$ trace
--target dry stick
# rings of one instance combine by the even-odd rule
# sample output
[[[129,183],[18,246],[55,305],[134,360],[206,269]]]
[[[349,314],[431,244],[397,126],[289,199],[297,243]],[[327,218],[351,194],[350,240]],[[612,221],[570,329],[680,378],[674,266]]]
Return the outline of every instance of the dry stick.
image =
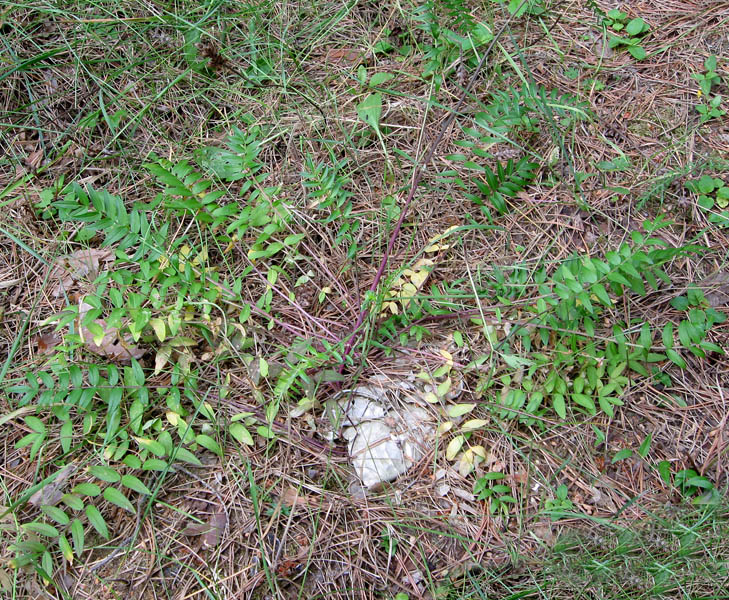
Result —
[[[455,107],[443,124],[437,136],[431,145],[420,167],[416,167],[409,192],[378,269],[373,282],[370,287],[369,292],[375,292],[383,275],[396,240],[413,199],[423,173],[433,158],[438,147],[458,113],[470,91],[473,87],[480,72],[493,47],[502,35],[511,22],[512,16],[506,22],[494,37],[484,53],[474,72]],[[340,372],[344,369],[346,360],[359,337],[361,327],[368,312],[364,305],[352,330],[351,336],[345,347]]]

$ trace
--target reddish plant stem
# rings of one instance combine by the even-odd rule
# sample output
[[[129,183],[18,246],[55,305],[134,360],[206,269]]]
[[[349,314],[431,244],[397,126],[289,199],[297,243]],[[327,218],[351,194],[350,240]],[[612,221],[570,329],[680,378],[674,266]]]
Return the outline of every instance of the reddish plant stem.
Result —
[[[437,149],[454,120],[474,85],[493,47],[511,22],[510,17],[490,42],[468,83],[461,95],[458,102],[442,125],[420,166],[415,170],[409,192],[402,209],[401,214],[392,233],[374,279],[368,290],[375,293],[387,266],[389,258],[413,199],[422,176],[434,156]],[[357,320],[351,331],[350,336],[344,350],[342,363],[339,370],[343,372],[346,360],[360,336],[362,325],[368,312],[366,304],[361,309]]]

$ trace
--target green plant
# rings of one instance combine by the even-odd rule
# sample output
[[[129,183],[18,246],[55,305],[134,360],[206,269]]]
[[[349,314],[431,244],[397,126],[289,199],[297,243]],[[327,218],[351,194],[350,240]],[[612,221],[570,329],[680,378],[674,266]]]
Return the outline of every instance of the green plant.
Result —
[[[53,502],[39,501],[41,516],[22,523],[13,549],[15,566],[35,565],[44,577],[53,570],[52,543],[65,561],[79,559],[90,546],[90,528],[103,538],[109,538],[104,506],[108,503],[134,514],[139,510],[130,496],[151,497],[149,473],[166,472],[175,461],[201,465],[196,453],[200,448],[222,457],[223,449],[219,415],[197,390],[201,370],[190,349],[202,339],[225,353],[229,346],[219,341],[239,332],[232,323],[250,323],[258,314],[271,324],[273,291],[279,277],[287,277],[288,260],[304,235],[290,232],[290,211],[273,187],[266,187],[258,158],[261,130],[253,126],[246,132],[235,130],[224,148],[205,147],[196,153],[196,162],[213,176],[208,180],[187,161],[173,162],[162,160],[145,165],[164,189],[148,204],[137,203],[129,210],[122,199],[104,190],[61,184],[43,192],[38,208],[44,218],[77,223],[70,241],[84,244],[98,238],[107,258],[100,262],[101,250],[88,250],[86,255],[100,263],[90,282],[72,283],[86,288],[80,302],[70,297],[67,306],[49,321],[66,334],[44,367],[28,369],[23,380],[6,388],[18,408],[34,410],[23,419],[29,433],[15,443],[18,450],[28,447],[29,460],[38,460],[52,439],[59,439],[65,457],[88,444],[97,448],[99,463],[90,465],[87,477]],[[228,433],[245,446],[254,443],[250,428],[263,438],[275,438],[272,427],[281,399],[295,390],[314,390],[308,370],[341,357],[327,341],[323,350],[310,344],[288,354],[281,369],[270,373],[274,395],[267,403],[263,425],[249,412],[233,416]],[[319,169],[319,183],[310,186],[312,195],[341,218],[348,209],[344,182],[333,170]],[[223,254],[239,239],[247,239],[249,267],[227,281],[208,264],[211,247]],[[242,278],[249,277],[268,260],[263,292],[254,306],[245,302],[241,296]],[[155,348],[154,373],[144,369],[136,358],[145,352],[138,344]],[[239,182],[240,201],[225,202],[227,191],[215,181]],[[150,386],[149,379],[166,370],[170,385]],[[190,233],[169,238],[172,222],[184,226]],[[75,356],[91,353],[100,355],[80,367]],[[269,377],[268,364],[261,358],[259,371],[263,382]],[[102,358],[125,359],[129,364],[120,367]],[[157,406],[167,407],[164,419],[157,413]],[[248,347],[243,339],[237,346],[244,351]],[[245,353],[244,360],[250,363],[256,359]]]
[[[507,485],[498,482],[505,479],[506,475],[501,472],[490,472],[478,478],[474,483],[473,492],[478,500],[488,502],[489,506],[489,510],[491,514],[501,513],[505,516],[508,515],[510,504],[516,504],[517,500],[512,494],[511,488]]]
[[[491,1],[500,4],[507,2],[506,8],[510,15],[517,18],[527,14],[534,16],[539,16],[546,13],[546,9],[543,0],[493,0]]]
[[[566,419],[568,405],[594,416],[598,408],[611,417],[630,384],[629,372],[651,378],[650,366],[670,361],[682,367],[686,365],[679,348],[674,345],[672,323],[668,322],[653,326],[643,318],[635,318],[629,322],[613,321],[611,336],[602,343],[596,329],[601,319],[615,307],[617,299],[629,294],[646,295],[648,288],[656,290],[671,280],[662,267],[678,256],[699,252],[700,248],[690,245],[674,249],[649,234],[668,224],[661,219],[644,223],[645,234],[636,231],[631,234],[632,243],[623,243],[618,250],[607,252],[604,258],[572,257],[554,266],[550,276],[546,267],[523,268],[517,265],[506,272],[495,268],[490,274],[493,279],[487,285],[506,306],[519,298],[530,280],[539,292],[539,299],[520,311],[534,315],[528,322],[512,329],[510,337],[499,342],[494,326],[476,319],[506,364],[521,371],[517,380],[509,373],[494,378],[490,373],[481,374],[477,392],[487,400],[486,407],[501,418],[516,419],[533,426],[549,404],[561,419]],[[720,347],[707,339],[713,327],[724,320],[722,315],[709,307],[695,307],[678,327],[682,349],[702,356],[707,352],[723,352]],[[663,348],[654,347],[662,330]],[[692,292],[691,302],[700,302]],[[479,369],[476,360],[469,368]]]
[[[700,93],[704,96],[709,98],[712,86],[719,84],[720,80],[719,76],[716,71],[717,65],[717,59],[716,55],[710,55],[704,62],[705,73],[695,73],[691,75],[699,84]]]
[[[624,12],[617,9],[612,9],[608,11],[603,19],[603,23],[608,27],[618,32],[624,30],[629,16]]]
[[[307,191],[307,196],[309,200],[308,207],[323,215],[318,221],[321,225],[336,227],[335,243],[340,244],[345,243],[347,247],[347,257],[353,259],[357,252],[358,247],[355,241],[360,224],[359,220],[354,218],[352,214],[353,207],[351,200],[353,193],[346,189],[350,183],[350,179],[340,173],[346,166],[346,160],[338,162],[331,166],[320,163],[315,165],[311,158],[307,156],[306,167],[302,174],[304,179],[303,184]]]
[[[619,11],[609,11],[605,24],[616,31],[624,31],[627,37],[615,36],[611,36],[608,43],[610,48],[625,48],[632,56],[638,60],[643,60],[648,56],[642,45],[651,27],[641,18],[634,18],[627,22],[627,15]]]
[[[546,500],[545,503],[545,511],[553,521],[557,521],[565,517],[570,515],[574,507],[573,503],[568,497],[568,489],[565,484],[561,484],[555,489],[554,497]]]
[[[701,115],[700,122],[704,123],[712,119],[721,117],[725,115],[726,111],[721,108],[722,104],[722,96],[716,95],[709,100],[707,95],[706,102],[699,104],[695,106],[696,111]]]
[[[685,499],[696,505],[717,505],[721,503],[722,499],[721,493],[716,489],[714,485],[707,477],[700,475],[693,469],[683,469],[672,475],[671,463],[665,460],[660,462],[656,465],[656,469],[662,481],[669,486],[673,485],[681,494]]]
[[[381,529],[380,534],[380,546],[389,556],[393,556],[396,554],[399,542],[392,529],[391,526],[386,526]]]
[[[729,211],[725,210],[729,205],[729,189],[724,180],[718,177],[712,177],[708,175],[704,175],[698,179],[688,180],[685,184],[686,189],[693,193],[698,195],[697,202],[698,206],[707,216],[709,223],[724,227],[729,226]]]
[[[464,149],[463,153],[446,155],[447,159],[461,166],[470,173],[468,178],[462,177],[457,170],[443,170],[438,177],[445,182],[454,183],[465,191],[467,197],[480,207],[488,217],[492,217],[489,205],[495,209],[499,216],[508,212],[507,199],[516,197],[518,193],[526,188],[536,175],[537,164],[525,157],[517,160],[510,159],[504,163],[498,162],[495,169],[485,164],[485,159],[496,160],[490,151],[497,143],[515,144],[511,137],[517,134],[530,134],[536,132],[542,123],[548,120],[559,119],[562,126],[567,126],[574,120],[590,119],[591,115],[585,104],[568,94],[560,94],[555,90],[548,91],[541,86],[529,83],[520,87],[494,92],[490,103],[463,126],[462,131],[468,136],[454,143]],[[477,192],[472,191],[474,180]]]
[[[423,48],[423,58],[424,68],[422,74],[423,78],[434,78],[439,87],[443,80],[453,73],[459,63],[466,68],[474,68],[478,62],[478,50],[493,40],[493,34],[487,26],[475,20],[462,0],[428,0],[414,10],[413,15],[419,26],[430,38],[430,43],[426,43]]]
[[[714,325],[724,323],[728,317],[707,304],[701,289],[696,286],[690,286],[686,295],[678,296],[671,300],[671,307],[684,312],[686,318],[681,320],[678,326],[678,337],[682,347],[686,349],[699,358],[705,358],[708,353],[724,354],[725,352],[723,348],[707,339]],[[686,362],[672,350],[674,344],[673,335],[673,324],[669,322],[663,329],[663,339],[667,354],[672,361],[685,369]]]

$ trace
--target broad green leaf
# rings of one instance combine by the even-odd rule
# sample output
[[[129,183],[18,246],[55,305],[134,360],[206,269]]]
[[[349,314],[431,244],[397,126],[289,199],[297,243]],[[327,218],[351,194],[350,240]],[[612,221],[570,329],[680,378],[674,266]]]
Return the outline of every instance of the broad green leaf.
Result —
[[[650,326],[648,323],[644,323],[642,327],[638,342],[646,351],[650,349],[652,345],[652,335]]]
[[[256,429],[257,434],[266,439],[275,439],[276,435],[274,431],[268,426],[258,426]]]
[[[259,361],[259,372],[261,377],[265,379],[268,376],[269,372],[269,366],[267,362],[264,358],[260,358]]]
[[[591,290],[592,292],[602,304],[608,307],[612,307],[612,302],[609,295],[607,291],[603,285],[599,283],[592,284]]]
[[[630,36],[635,36],[639,35],[648,29],[647,23],[641,18],[635,18],[627,23],[625,30]]]
[[[284,245],[291,246],[296,244],[300,242],[307,235],[303,233],[298,234],[294,234],[287,236],[284,240]]]
[[[30,523],[26,523],[20,526],[23,530],[47,537],[53,538],[58,537],[59,533],[57,529],[53,526],[45,523],[32,522]]]
[[[452,385],[452,381],[450,377],[448,377],[442,382],[437,386],[436,391],[437,395],[442,398],[449,392]]]
[[[604,433],[598,428],[593,424],[591,426],[596,436],[594,446],[598,446],[604,442],[606,438],[605,433]]]
[[[369,87],[376,87],[380,86],[390,80],[394,78],[393,74],[385,72],[380,73],[376,73],[371,76],[369,83]]]
[[[697,184],[699,191],[704,194],[710,194],[714,189],[714,178],[708,175],[704,175],[698,180]]]
[[[72,510],[77,511],[83,510],[84,504],[80,497],[74,494],[64,494],[61,500],[66,506]]]
[[[151,490],[140,480],[136,477],[130,474],[127,474],[121,477],[121,484],[126,487],[141,494],[150,495],[152,494]]]
[[[700,476],[698,477],[692,477],[687,480],[684,485],[687,487],[689,486],[694,487],[698,487],[704,489],[713,489],[713,484],[705,477]]]
[[[448,417],[453,418],[457,418],[466,414],[473,410],[477,405],[474,403],[469,403],[467,404],[460,404],[449,406],[446,410]]]
[[[137,469],[141,468],[142,464],[141,460],[137,456],[133,454],[128,454],[123,458],[122,462],[126,465],[133,469]]]
[[[613,464],[620,461],[632,457],[633,453],[632,449],[628,448],[624,448],[616,453],[610,462]]]
[[[687,363],[685,361],[678,352],[672,349],[667,349],[666,354],[669,360],[681,368],[685,369],[687,367]]]
[[[45,434],[46,428],[43,422],[38,418],[34,416],[27,416],[24,420],[27,425],[34,431],[41,434]]]
[[[591,396],[584,394],[577,393],[573,393],[571,396],[572,401],[581,406],[587,409],[591,414],[595,414],[596,410],[595,406],[594,401]]]
[[[665,325],[662,332],[662,342],[666,349],[672,349],[674,345],[673,332],[673,323],[669,321]]]
[[[613,406],[610,401],[608,397],[600,396],[598,400],[599,400],[599,404],[602,410],[611,418],[614,416],[614,411]]]
[[[217,455],[222,457],[223,452],[221,448],[217,442],[211,437],[207,435],[203,434],[198,434],[195,439],[198,444]]]
[[[644,60],[647,56],[645,49],[641,46],[629,46],[628,51],[632,56],[638,60]]]
[[[561,419],[566,419],[566,406],[564,396],[561,394],[554,394],[552,397],[552,404],[555,411]]]
[[[87,505],[85,512],[90,523],[102,537],[108,540],[110,536],[109,535],[108,529],[102,515],[96,507],[92,505]]]
[[[141,447],[148,450],[154,454],[161,457],[166,455],[166,450],[164,446],[158,441],[147,438],[133,437]]]
[[[60,549],[65,560],[69,563],[73,563],[73,552],[71,546],[68,541],[65,535],[61,535],[58,540],[58,545]]]
[[[142,465],[142,470],[147,470],[162,471],[166,470],[168,466],[167,462],[160,459],[152,458],[148,458]]]
[[[254,441],[249,431],[243,424],[239,422],[235,422],[230,425],[229,430],[230,435],[240,443],[251,446],[254,445]]]
[[[646,458],[649,451],[652,439],[652,435],[649,433],[641,444],[637,452],[641,458]]]
[[[87,482],[78,484],[74,487],[72,491],[76,494],[85,496],[94,497],[98,496],[101,492],[100,487],[94,483]]]
[[[111,483],[117,483],[121,478],[120,474],[115,470],[109,467],[102,465],[95,465],[89,468],[89,472],[100,480]]]
[[[67,525],[70,521],[70,519],[66,513],[61,508],[54,506],[42,506],[41,509],[47,516],[61,525]]]
[[[356,107],[357,113],[361,120],[362,120],[376,130],[379,130],[379,123],[382,111],[382,93],[373,93],[368,96],[360,103]]]
[[[683,320],[679,325],[678,329],[679,339],[684,348],[688,348],[692,345],[691,334],[691,324],[687,320]]]
[[[60,441],[63,452],[66,454],[70,451],[70,448],[73,436],[73,423],[69,418],[62,426],[60,432]]]
[[[515,369],[526,366],[531,366],[535,363],[532,360],[525,358],[512,354],[508,354],[504,353],[502,357],[505,363],[511,368]]]
[[[200,466],[203,464],[200,461],[193,453],[186,449],[181,447],[178,447],[175,455],[175,459],[192,464]]]
[[[71,525],[71,541],[73,541],[73,550],[80,559],[84,549],[84,527],[82,523],[78,519],[74,519]]]
[[[103,493],[103,497],[108,501],[133,514],[137,514],[131,503],[119,489],[111,487],[107,487]]]

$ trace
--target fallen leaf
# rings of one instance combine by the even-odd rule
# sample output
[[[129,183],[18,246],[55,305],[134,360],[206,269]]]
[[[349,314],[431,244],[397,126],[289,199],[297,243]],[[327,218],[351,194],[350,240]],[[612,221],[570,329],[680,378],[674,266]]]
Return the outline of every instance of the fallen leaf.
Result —
[[[0,569],[0,591],[5,592],[11,592],[13,588],[14,584],[13,579],[7,571],[3,569]]]
[[[57,346],[62,342],[62,338],[55,333],[46,333],[37,336],[34,338],[37,348],[38,353],[44,355],[49,355],[54,353]]]
[[[54,480],[50,482],[31,496],[28,502],[34,506],[54,506],[60,502],[63,496],[63,489],[67,480],[78,468],[75,463],[70,463],[59,471]]]
[[[122,338],[117,328],[112,327],[108,327],[104,319],[97,319],[93,322],[102,329],[103,335],[98,344],[94,339],[94,336],[87,326],[82,325],[85,316],[93,307],[88,303],[81,301],[79,304],[79,312],[78,325],[81,338],[87,349],[95,353],[115,360],[126,361],[130,361],[132,358],[139,359],[145,354],[145,350],[136,346],[131,343],[131,336],[127,335]]]
[[[359,50],[351,48],[341,48],[337,49],[331,49],[326,53],[326,62],[346,64],[350,66],[354,66],[360,63],[363,56],[363,52]]]
[[[482,428],[489,424],[487,420],[479,419],[472,419],[465,422],[461,427],[461,431],[467,432],[472,431]]]
[[[98,275],[101,262],[111,262],[115,258],[111,249],[85,249],[77,251],[70,255],[57,258],[50,275],[50,279],[57,279],[58,283],[52,291],[53,296],[57,298],[70,290],[74,282],[84,278],[94,279]]]
[[[463,477],[468,476],[473,470],[475,466],[475,459],[476,457],[471,449],[468,449],[460,455],[460,459],[457,466],[459,474]]]
[[[203,534],[202,543],[203,547],[211,548],[216,547],[220,542],[221,538],[224,533],[228,523],[228,519],[227,515],[222,507],[218,507],[215,512],[211,515],[208,525],[209,525],[208,531]]]
[[[26,165],[33,170],[36,170],[40,165],[42,161],[43,157],[43,149],[38,149],[27,156],[24,161]]]
[[[291,486],[288,486],[281,495],[281,500],[284,505],[288,507],[299,506],[303,507],[312,506],[316,506],[317,502],[309,496],[300,494],[299,490]]]
[[[703,279],[699,284],[700,288],[704,291],[704,297],[711,306],[715,308],[729,304],[729,272],[723,271],[718,271]]]
[[[448,417],[453,418],[457,418],[466,414],[472,410],[476,407],[476,403],[458,404],[449,406],[446,410]]]
[[[430,253],[439,252],[450,248],[450,244],[444,243],[441,244],[440,242],[449,236],[454,230],[458,229],[459,225],[453,225],[447,229],[442,233],[430,238],[428,245],[424,249],[425,253]]]
[[[465,441],[465,437],[463,435],[459,435],[452,439],[449,443],[446,449],[446,459],[450,461],[454,460],[456,456],[461,449]]]

